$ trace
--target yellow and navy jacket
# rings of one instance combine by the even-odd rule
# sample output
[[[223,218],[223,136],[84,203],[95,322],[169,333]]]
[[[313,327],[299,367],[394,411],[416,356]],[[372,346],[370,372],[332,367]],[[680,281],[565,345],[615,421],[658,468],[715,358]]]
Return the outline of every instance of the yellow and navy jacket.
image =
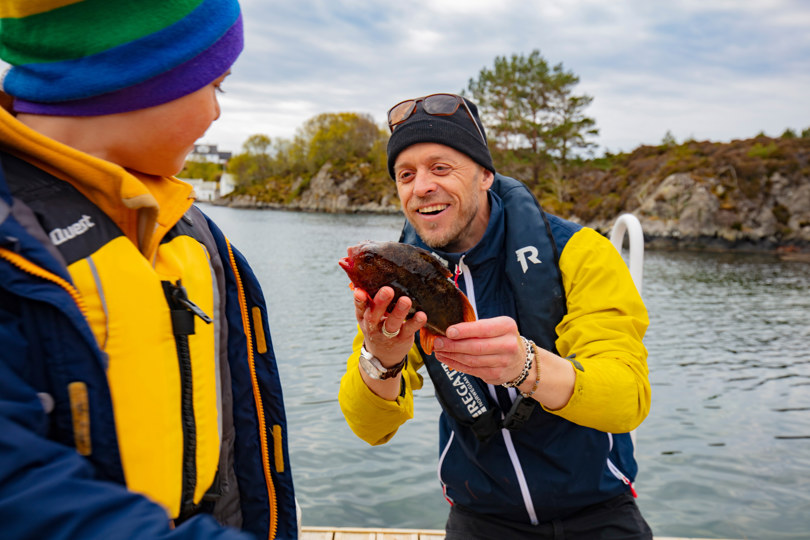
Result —
[[[175,179],[140,176],[39,135],[0,110],[0,452],[0,517],[5,535],[11,538],[248,538],[239,528],[261,538],[296,538],[297,524],[281,385],[267,325],[267,310],[260,287],[245,259],[206,216],[194,206],[191,187]]]
[[[551,411],[536,404],[521,426],[503,427],[490,437],[482,438],[451,409],[453,395],[444,394],[431,372],[441,405],[439,479],[449,501],[476,512],[495,515],[508,520],[533,524],[564,518],[583,508],[631,490],[637,470],[630,433],[648,415],[651,398],[643,336],[649,323],[646,309],[621,257],[609,241],[595,231],[543,212],[527,188],[517,181],[497,174],[489,195],[492,215],[482,241],[464,254],[432,251],[460,274],[458,284],[472,302],[479,319],[506,315],[515,319],[521,333],[544,348],[571,360],[577,377],[572,397],[562,409]],[[358,355],[364,337],[358,332],[341,383],[339,401],[350,428],[370,445],[388,442],[403,422],[413,417],[413,391],[422,387],[421,366],[440,363],[433,357],[424,355],[416,343],[410,352],[408,366],[403,372],[403,391],[396,401],[383,400],[368,389],[358,371]],[[503,421],[520,395],[513,389],[490,385],[476,378],[482,395],[472,399],[475,388],[459,384],[457,372],[446,372],[459,394],[459,402],[478,411],[478,398]],[[400,240],[430,250],[407,223]]]

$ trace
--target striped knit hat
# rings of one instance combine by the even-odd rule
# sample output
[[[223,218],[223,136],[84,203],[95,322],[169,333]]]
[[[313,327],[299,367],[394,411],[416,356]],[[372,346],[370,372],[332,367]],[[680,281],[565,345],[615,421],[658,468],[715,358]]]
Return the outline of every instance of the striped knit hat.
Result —
[[[0,58],[11,65],[0,82],[0,89],[15,98],[13,107],[16,112],[64,116],[93,116],[137,110],[172,101],[206,86],[226,72],[243,48],[242,20],[238,0],[1,0],[0,5]]]

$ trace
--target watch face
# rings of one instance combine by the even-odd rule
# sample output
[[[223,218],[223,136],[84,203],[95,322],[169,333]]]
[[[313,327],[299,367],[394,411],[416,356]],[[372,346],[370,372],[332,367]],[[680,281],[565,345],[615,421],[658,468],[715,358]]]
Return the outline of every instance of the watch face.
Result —
[[[383,374],[377,367],[373,365],[369,357],[363,354],[363,352],[368,353],[363,349],[360,356],[359,361],[361,367],[371,378],[379,380],[381,379]],[[371,358],[375,358],[373,356],[369,355]]]
[[[378,380],[384,380],[395,377],[403,368],[407,361],[407,356],[398,364],[389,368],[385,368],[376,357],[375,357],[363,346],[360,353],[359,362],[363,370],[372,378]]]

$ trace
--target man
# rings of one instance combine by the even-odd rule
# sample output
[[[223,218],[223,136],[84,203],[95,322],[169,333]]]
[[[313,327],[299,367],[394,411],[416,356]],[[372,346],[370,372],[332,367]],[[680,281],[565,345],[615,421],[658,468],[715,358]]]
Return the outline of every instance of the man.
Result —
[[[388,165],[407,219],[400,241],[430,250],[453,271],[477,313],[477,321],[456,324],[434,342],[434,356],[425,355],[414,336],[427,321],[422,311],[408,318],[411,300],[402,296],[386,314],[394,290],[384,286],[373,299],[360,289],[353,294],[359,329],[340,389],[340,404],[351,430],[370,444],[385,444],[413,414],[413,392],[423,385],[417,370],[425,364],[441,404],[439,478],[451,508],[446,527],[447,539],[594,538],[651,538],[651,532],[635,504],[632,483],[637,470],[630,433],[650,411],[650,392],[643,335],[648,325],[646,309],[619,254],[605,238],[592,230],[544,213],[524,184],[496,174],[475,104],[452,94],[437,94],[398,103],[389,112]]]
[[[0,520],[3,539],[105,538],[296,538],[297,524],[281,387],[267,327],[267,314],[261,290],[244,258],[194,205],[191,187],[175,178],[194,143],[220,114],[217,93],[243,46],[242,19],[237,0],[108,1],[4,1],[0,7],[0,57],[11,66],[1,82],[6,109],[0,110]]]

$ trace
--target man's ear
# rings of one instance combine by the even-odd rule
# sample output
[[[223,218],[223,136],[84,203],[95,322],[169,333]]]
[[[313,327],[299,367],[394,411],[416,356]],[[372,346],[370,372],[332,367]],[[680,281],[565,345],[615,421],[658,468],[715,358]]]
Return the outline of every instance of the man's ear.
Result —
[[[488,190],[492,185],[494,181],[494,176],[493,172],[487,169],[483,169],[482,186],[482,190]]]

